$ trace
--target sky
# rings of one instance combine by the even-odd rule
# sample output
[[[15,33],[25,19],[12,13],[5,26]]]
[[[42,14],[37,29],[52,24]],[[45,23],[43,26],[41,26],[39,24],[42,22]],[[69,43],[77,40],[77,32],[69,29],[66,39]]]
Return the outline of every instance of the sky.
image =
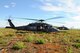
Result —
[[[80,0],[0,0],[0,27],[5,27],[10,25],[8,24],[7,20],[9,17],[10,15],[11,17],[11,19],[15,26],[17,26],[26,25],[30,23],[35,22],[35,21],[20,19],[17,18],[23,18],[38,19],[45,19],[58,17],[62,17],[63,18],[55,19],[54,19],[46,21],[45,22],[53,25],[54,26],[65,26],[69,28],[76,28],[80,29]]]

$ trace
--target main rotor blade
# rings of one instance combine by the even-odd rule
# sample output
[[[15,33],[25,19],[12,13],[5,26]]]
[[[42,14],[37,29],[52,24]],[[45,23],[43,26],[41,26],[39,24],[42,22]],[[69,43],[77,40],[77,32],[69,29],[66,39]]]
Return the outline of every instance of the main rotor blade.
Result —
[[[57,19],[62,18],[64,17],[52,17],[54,18],[44,19],[46,20]]]
[[[34,19],[26,18],[17,18],[20,19],[31,20],[38,21],[38,19]]]

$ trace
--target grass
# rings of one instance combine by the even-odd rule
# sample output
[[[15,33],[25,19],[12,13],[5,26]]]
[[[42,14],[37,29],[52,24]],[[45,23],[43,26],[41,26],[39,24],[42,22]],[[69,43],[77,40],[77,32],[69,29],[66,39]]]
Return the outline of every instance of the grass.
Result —
[[[0,47],[7,47],[7,45],[10,41],[12,45],[10,45],[12,48],[17,49],[21,49],[21,51],[24,47],[25,49],[25,45],[26,46],[30,47],[27,49],[28,51],[29,48],[32,49],[35,47],[31,45],[35,43],[37,46],[37,44],[40,45],[38,44],[46,45],[44,44],[51,43],[53,45],[57,44],[61,45],[61,48],[59,49],[65,49],[65,47],[68,51],[68,53],[72,53],[71,52],[75,53],[79,53],[80,51],[79,52],[80,44],[80,30],[70,30],[64,31],[66,30],[55,33],[49,33],[41,32],[35,33],[37,32],[33,33],[35,32],[28,32],[28,31],[24,33],[19,33],[20,32],[16,33],[17,31],[18,30],[8,29],[1,28],[0,31]],[[68,49],[67,46],[70,46]],[[22,39],[17,38],[19,37]],[[35,50],[37,50],[36,47]],[[21,34],[21,36],[19,35]]]
[[[41,38],[38,38],[35,43],[38,44],[44,44],[46,42],[45,39]]]
[[[4,45],[7,44],[7,40],[6,40],[2,38],[0,38],[0,44]]]
[[[75,38],[73,41],[77,43],[80,43],[80,38]]]
[[[73,53],[72,47],[68,47],[68,53]]]
[[[25,46],[23,42],[16,42],[12,47],[12,49],[17,50],[25,48]]]
[[[32,42],[34,40],[34,36],[28,36],[24,38],[24,42]]]
[[[73,46],[77,48],[77,49],[80,48],[80,43],[76,43],[71,46]]]

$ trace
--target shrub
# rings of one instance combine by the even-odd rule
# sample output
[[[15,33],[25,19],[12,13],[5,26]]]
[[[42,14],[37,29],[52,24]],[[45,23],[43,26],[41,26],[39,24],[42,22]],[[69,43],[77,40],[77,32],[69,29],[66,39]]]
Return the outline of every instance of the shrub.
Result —
[[[73,53],[73,51],[71,47],[68,48],[68,53]]]
[[[11,37],[15,35],[13,34],[7,34],[6,36],[7,36]]]
[[[12,47],[12,49],[16,50],[23,49],[25,46],[23,42],[16,42]]]
[[[44,44],[45,42],[46,41],[42,38],[40,38],[36,40],[36,44]]]
[[[80,43],[76,43],[71,46],[73,46],[77,48],[80,48]]]
[[[34,38],[33,36],[27,36],[29,37],[25,37],[24,41],[27,42],[31,42],[35,39]]]
[[[80,38],[78,38],[74,40],[75,41],[73,42],[80,43]]]
[[[2,38],[0,38],[0,44],[5,45],[6,45],[7,42],[8,41]]]

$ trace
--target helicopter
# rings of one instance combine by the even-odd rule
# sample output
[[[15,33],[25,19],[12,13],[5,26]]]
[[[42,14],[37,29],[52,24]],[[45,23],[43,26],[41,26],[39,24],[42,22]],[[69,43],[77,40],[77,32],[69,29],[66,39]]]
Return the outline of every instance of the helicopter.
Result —
[[[61,27],[57,27],[57,29],[62,30],[70,30],[65,26],[59,26]]]
[[[15,25],[13,24],[11,19],[9,17],[8,21],[10,26],[6,26],[5,28],[10,28],[18,30],[22,30],[33,31],[37,31],[50,32],[58,32],[59,30],[51,25],[49,24],[43,22],[45,21],[53,19],[56,19],[61,18],[63,17],[53,17],[55,18],[44,19],[46,20],[42,19],[38,19],[40,20],[36,19],[24,18],[18,18],[21,19],[32,20],[36,21],[36,22],[28,24],[29,25],[15,27]]]

